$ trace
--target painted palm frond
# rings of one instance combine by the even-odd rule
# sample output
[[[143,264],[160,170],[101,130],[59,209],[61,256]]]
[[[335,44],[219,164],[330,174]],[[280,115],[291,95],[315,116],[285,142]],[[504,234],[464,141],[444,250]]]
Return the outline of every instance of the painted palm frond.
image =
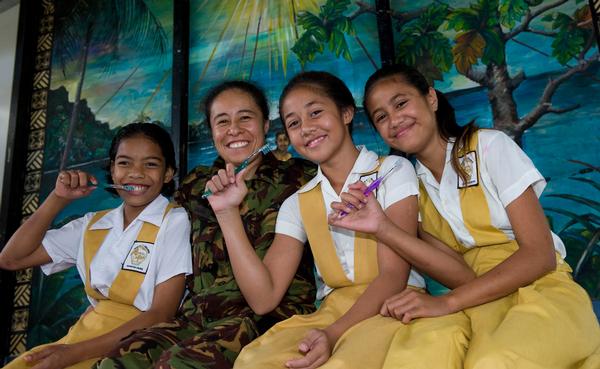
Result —
[[[129,56],[132,52],[138,56],[151,55],[165,55],[168,42],[164,28],[143,0],[116,0],[102,1],[68,0],[63,2],[57,11],[57,21],[55,31],[54,52],[65,75],[71,71],[76,74],[77,83],[74,102],[62,157],[60,163],[60,169],[64,169],[68,164],[75,128],[79,122],[78,118],[83,87],[88,66],[92,64],[99,66],[107,73],[111,72],[114,64],[121,56],[121,50],[126,48]]]

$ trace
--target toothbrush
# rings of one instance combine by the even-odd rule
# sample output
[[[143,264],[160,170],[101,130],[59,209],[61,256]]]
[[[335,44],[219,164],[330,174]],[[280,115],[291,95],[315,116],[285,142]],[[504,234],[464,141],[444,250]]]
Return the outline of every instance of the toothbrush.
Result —
[[[105,188],[120,189],[126,191],[133,191],[135,190],[135,186],[131,185],[127,185],[109,184],[103,184],[102,186]]]
[[[268,143],[267,143],[253,152],[237,167],[235,169],[234,173],[237,174],[248,166],[256,156],[260,153],[266,154],[267,153],[272,150],[271,149],[271,148]],[[211,190],[207,190],[203,193],[202,198],[207,198],[213,194]]]
[[[397,160],[391,168],[385,173],[370,184],[363,192],[364,195],[367,196],[379,187],[386,177],[396,169],[401,167],[402,163],[402,160]],[[343,217],[347,215],[348,213],[344,211],[340,212],[339,217]],[[352,205],[349,206],[352,207]]]

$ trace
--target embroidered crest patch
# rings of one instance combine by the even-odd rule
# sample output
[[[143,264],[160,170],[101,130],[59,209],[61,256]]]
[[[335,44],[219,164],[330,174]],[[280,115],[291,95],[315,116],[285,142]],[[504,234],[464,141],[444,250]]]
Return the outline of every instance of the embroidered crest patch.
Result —
[[[146,274],[149,265],[151,254],[154,244],[140,241],[135,241],[132,246],[123,264],[122,269],[125,270],[129,270],[141,273]]]
[[[364,174],[366,175],[361,175],[360,180],[361,181],[367,186],[369,186],[371,183],[377,179],[378,172],[372,172],[374,173]],[[372,193],[374,193],[375,197],[377,197],[377,190],[376,190]]]
[[[470,187],[478,185],[478,166],[477,155],[475,151],[472,151],[459,158],[459,163],[462,168],[467,174],[467,183],[458,174],[458,188],[463,188]]]

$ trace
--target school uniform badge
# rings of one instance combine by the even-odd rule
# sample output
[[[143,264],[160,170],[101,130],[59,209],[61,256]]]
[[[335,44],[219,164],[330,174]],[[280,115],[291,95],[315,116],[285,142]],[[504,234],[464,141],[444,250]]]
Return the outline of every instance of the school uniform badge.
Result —
[[[458,188],[465,188],[479,185],[478,184],[479,175],[478,168],[478,160],[477,155],[475,151],[467,152],[463,157],[459,157],[459,163],[462,169],[466,172],[467,176],[467,181],[463,180],[460,175],[457,174],[458,178]]]
[[[364,183],[367,187],[368,186],[377,179],[378,175],[378,173],[376,170],[375,172],[364,174],[360,176],[360,181]],[[373,192],[374,196],[377,197],[377,190],[376,190],[374,191]]]
[[[128,270],[146,274],[148,269],[151,255],[151,251],[155,244],[139,241],[135,241],[132,246],[123,264],[122,269],[124,270]]]

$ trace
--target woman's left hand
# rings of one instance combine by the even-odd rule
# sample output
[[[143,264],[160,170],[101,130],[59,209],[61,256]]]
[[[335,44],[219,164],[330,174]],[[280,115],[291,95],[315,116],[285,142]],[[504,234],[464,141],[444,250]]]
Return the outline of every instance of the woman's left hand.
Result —
[[[50,345],[42,349],[26,355],[24,359],[28,364],[33,365],[30,369],[61,369],[78,363],[80,360],[74,346],[70,344],[53,344],[55,345]]]
[[[432,296],[426,293],[423,293],[413,289],[409,288],[391,297],[384,301],[381,308],[380,314],[384,316],[390,316],[406,324],[412,320],[418,318],[440,316],[450,314],[455,312],[448,302],[447,295],[437,296]]]
[[[327,361],[331,355],[332,345],[328,336],[324,330],[318,329],[310,329],[298,346],[298,350],[305,356],[297,359],[288,360],[284,365],[288,368],[313,369],[319,367]]]

